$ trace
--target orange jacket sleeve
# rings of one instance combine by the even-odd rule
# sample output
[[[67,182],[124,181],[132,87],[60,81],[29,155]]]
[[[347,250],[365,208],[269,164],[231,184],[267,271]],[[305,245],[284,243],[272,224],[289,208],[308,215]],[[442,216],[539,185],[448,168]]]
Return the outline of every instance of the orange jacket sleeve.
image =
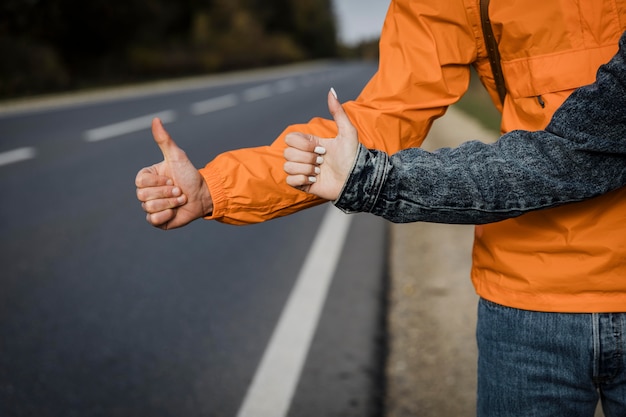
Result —
[[[476,58],[475,35],[468,26],[466,12],[462,2],[420,1],[398,0],[391,3],[381,34],[379,70],[366,86],[356,100],[344,103],[344,108],[358,131],[360,140],[366,147],[383,150],[392,154],[402,149],[421,145],[433,121],[445,113],[447,106],[455,102],[466,91],[469,81],[469,66]],[[211,192],[214,206],[212,215],[206,218],[232,224],[244,224],[255,223],[286,215],[324,202],[316,197],[288,186],[283,168],[284,136],[289,132],[298,131],[324,137],[333,137],[337,134],[334,120],[315,118],[305,124],[289,126],[270,146],[241,149],[221,154],[200,170]]]

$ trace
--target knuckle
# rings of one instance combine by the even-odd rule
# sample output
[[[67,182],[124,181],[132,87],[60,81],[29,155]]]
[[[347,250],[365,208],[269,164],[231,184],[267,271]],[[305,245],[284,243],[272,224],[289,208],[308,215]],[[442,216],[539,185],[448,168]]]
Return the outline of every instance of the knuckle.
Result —
[[[137,199],[142,202],[147,200],[145,190],[141,188],[137,188],[136,193]]]
[[[151,200],[144,203],[146,208],[146,211],[150,213],[155,214],[160,212],[166,209],[166,208],[162,199],[158,199],[160,200]]]
[[[287,184],[293,187],[297,187],[303,185],[302,178],[302,176],[300,175],[289,175],[287,178]]]
[[[151,214],[155,212],[154,207],[154,202],[152,201],[144,201],[142,204],[144,211]]]
[[[294,133],[288,133],[285,137],[285,142],[289,145],[291,145],[293,142],[296,136]]]
[[[160,228],[162,228],[163,224],[167,222],[168,219],[164,218],[163,213],[155,213],[149,215],[149,222],[154,226]]]

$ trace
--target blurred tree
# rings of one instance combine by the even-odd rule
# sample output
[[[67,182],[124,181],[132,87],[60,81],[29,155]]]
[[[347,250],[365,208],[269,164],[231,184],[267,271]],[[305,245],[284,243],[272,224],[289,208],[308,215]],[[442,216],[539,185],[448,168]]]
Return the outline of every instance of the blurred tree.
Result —
[[[306,59],[334,56],[337,52],[335,23],[330,0],[96,0],[1,0],[0,5],[0,54],[14,58],[0,62],[0,97],[19,94],[129,81],[149,78],[181,75],[283,63]]]
[[[309,58],[318,58],[335,56],[337,52],[337,29],[331,0],[247,0],[248,7],[264,22],[267,29],[270,33],[278,33],[291,34],[294,40],[306,53]]]
[[[335,20],[332,11],[332,7],[331,0],[292,0],[294,28],[294,33],[299,43],[309,51],[312,58],[328,57],[334,55],[337,49]]]

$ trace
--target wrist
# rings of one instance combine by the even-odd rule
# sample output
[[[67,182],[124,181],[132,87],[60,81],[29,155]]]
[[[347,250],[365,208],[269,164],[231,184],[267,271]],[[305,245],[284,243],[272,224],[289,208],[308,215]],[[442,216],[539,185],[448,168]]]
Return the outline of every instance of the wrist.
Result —
[[[200,199],[201,213],[200,217],[210,217],[213,213],[213,200],[208,186],[205,181],[202,181],[202,186],[200,195]]]

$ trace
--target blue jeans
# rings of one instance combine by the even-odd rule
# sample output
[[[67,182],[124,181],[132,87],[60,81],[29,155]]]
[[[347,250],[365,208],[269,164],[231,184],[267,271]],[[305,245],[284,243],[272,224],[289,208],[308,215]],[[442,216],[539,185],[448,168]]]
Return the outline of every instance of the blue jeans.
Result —
[[[602,314],[576,314],[546,313],[518,310],[480,299],[478,311],[477,342],[479,351],[477,413],[478,417],[593,417],[598,400],[602,401],[603,410],[606,417],[626,416],[626,313]]]

